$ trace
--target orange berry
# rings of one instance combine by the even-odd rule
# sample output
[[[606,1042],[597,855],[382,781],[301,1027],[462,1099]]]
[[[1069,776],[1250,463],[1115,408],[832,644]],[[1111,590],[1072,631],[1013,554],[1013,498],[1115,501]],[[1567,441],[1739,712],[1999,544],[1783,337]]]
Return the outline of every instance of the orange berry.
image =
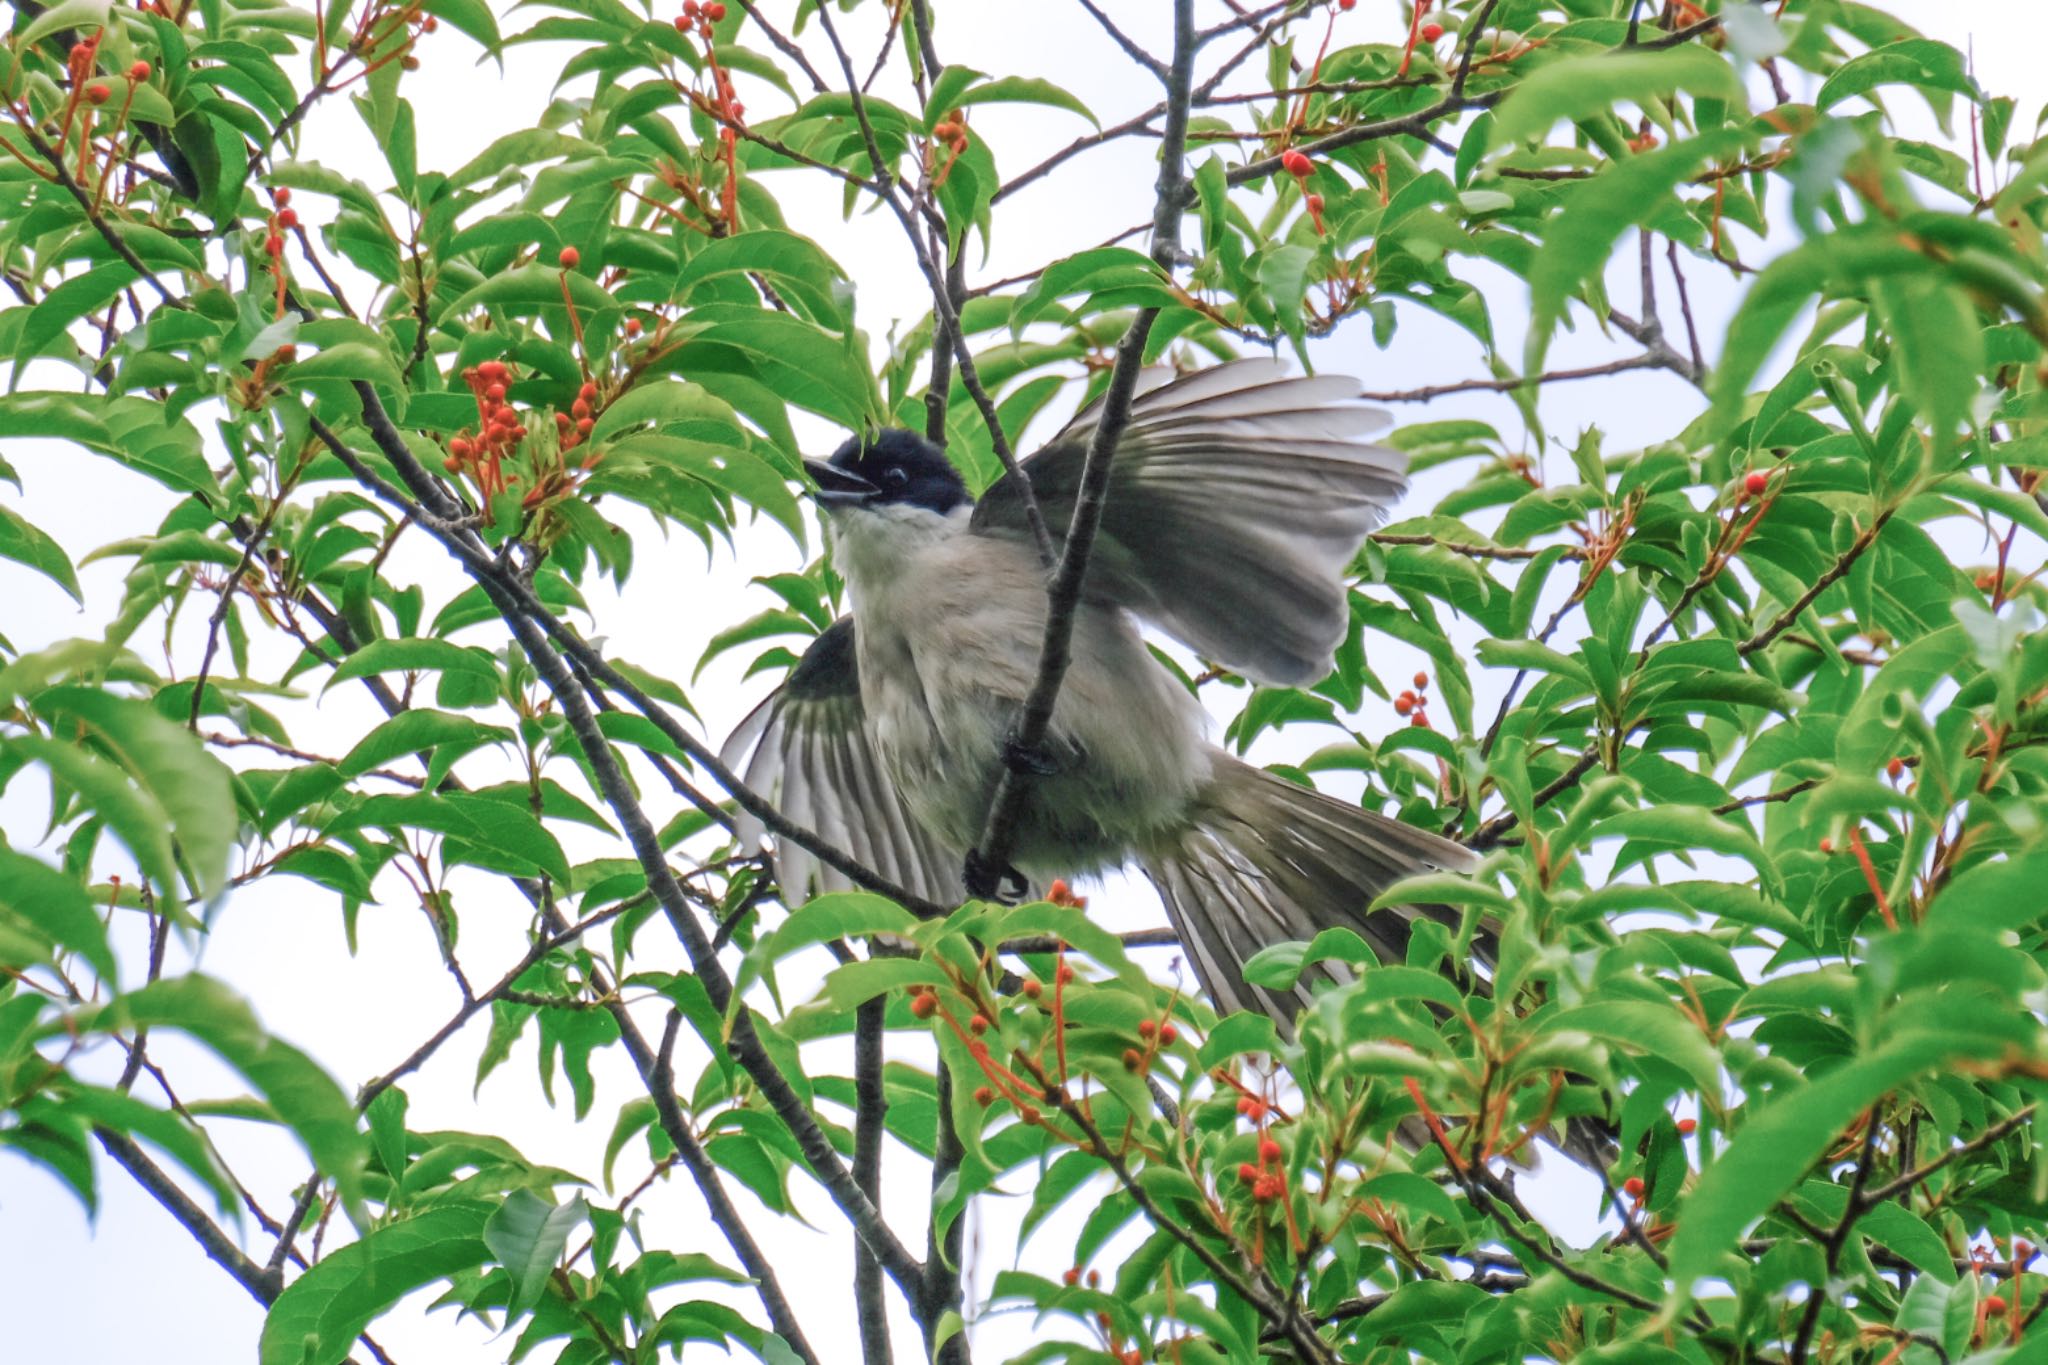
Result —
[[[977,1035],[985,1034],[989,1026],[989,1022],[985,1016],[977,1013],[969,1021],[970,1030]]]
[[[1287,173],[1299,178],[1307,177],[1313,171],[1313,164],[1307,155],[1298,150],[1290,149],[1281,157],[1282,167]]]
[[[1159,1033],[1160,1042],[1164,1045],[1171,1046],[1177,1041],[1178,1033],[1176,1026],[1169,1021],[1161,1026]]]
[[[1087,1273],[1085,1278],[1087,1283],[1090,1288],[1099,1288],[1101,1281],[1101,1275],[1098,1269],[1090,1269]]]
[[[1404,693],[1394,701],[1394,708],[1398,715],[1407,716],[1414,710],[1415,701],[1411,694]]]
[[[1156,1021],[1147,1019],[1140,1022],[1137,1028],[1140,1037],[1148,1040],[1154,1037],[1158,1027]]]
[[[1622,1187],[1623,1192],[1630,1197],[1640,1199],[1644,1192],[1645,1187],[1644,1182],[1641,1178],[1632,1176],[1625,1181]]]
[[[933,127],[933,136],[938,142],[950,144],[959,134],[960,130],[959,125],[949,121],[943,121]]]
[[[463,466],[463,462],[452,454],[443,461],[444,468],[451,473],[459,473]]]
[[[1279,1160],[1282,1154],[1279,1144],[1269,1137],[1262,1137],[1259,1142],[1258,1149],[1261,1162],[1269,1164]]]
[[[1688,1117],[1677,1120],[1676,1125],[1677,1130],[1681,1136],[1689,1136],[1697,1130],[1697,1120]]]
[[[920,1020],[928,1020],[936,1013],[938,1006],[936,994],[924,993],[914,997],[910,1004],[910,1011],[914,1017]]]
[[[1143,1056],[1135,1049],[1125,1049],[1122,1055],[1123,1066],[1127,1071],[1134,1072],[1139,1071],[1143,1063]]]
[[[152,73],[152,68],[149,62],[145,60],[138,60],[130,66],[128,76],[131,82],[140,83],[148,80]]]
[[[991,1104],[994,1098],[994,1092],[991,1087],[981,1086],[974,1091],[974,1099],[978,1106],[985,1108]]]
[[[274,359],[281,363],[294,361],[296,357],[296,345],[288,343],[279,347],[274,354]]]
[[[1429,722],[1424,712],[1417,710],[1413,715],[1410,723],[1412,728],[1430,728]]]
[[[283,237],[273,232],[265,238],[265,249],[267,254],[274,258],[282,256],[285,244]]]
[[[470,441],[461,437],[450,440],[449,447],[451,454],[459,459],[465,459],[471,454],[472,446]]]
[[[285,208],[278,212],[276,219],[277,226],[282,229],[291,229],[297,227],[299,221],[295,209]]]
[[[643,329],[643,323],[637,317],[630,317],[625,320],[623,327],[625,334],[629,337],[639,336]]]
[[[715,23],[723,20],[726,16],[727,10],[725,5],[719,0],[710,0],[702,5],[700,10],[706,18]]]
[[[1043,984],[1034,978],[1027,978],[1022,985],[1022,991],[1027,997],[1035,1000],[1041,998],[1043,991]]]
[[[1059,984],[1071,984],[1075,979],[1075,971],[1070,967],[1063,964],[1057,968],[1056,979]]]
[[[1427,690],[1429,683],[1428,675],[1423,672],[1417,672],[1413,678],[1413,685],[1418,692]]]
[[[104,83],[96,82],[86,88],[85,95],[86,100],[92,104],[97,105],[103,104],[111,98],[111,88]]]
[[[1902,758],[1895,756],[1887,762],[1886,771],[1888,776],[1895,779],[1903,773],[1906,765]]]
[[[1065,1285],[1072,1287],[1079,1284],[1081,1277],[1081,1272],[1078,1267],[1071,1267],[1062,1273],[1062,1280]]]
[[[1256,1182],[1260,1177],[1260,1173],[1257,1167],[1250,1163],[1242,1163],[1238,1169],[1238,1174],[1241,1180],[1248,1184]]]
[[[574,246],[568,246],[561,249],[558,259],[560,266],[565,270],[571,270],[576,269],[580,261],[580,252]]]
[[[1422,26],[1420,30],[1420,36],[1423,41],[1433,43],[1437,41],[1443,36],[1444,30],[1442,24],[1431,22]]]
[[[273,201],[275,205],[281,208],[291,203],[291,192],[289,188],[279,187],[273,193]]]
[[[1985,1307],[1988,1314],[1994,1315],[2003,1314],[2007,1308],[2006,1300],[2002,1296],[1996,1295],[1990,1295],[1984,1301]]]
[[[1834,850],[1834,845],[1832,839],[1824,836],[1819,843],[1819,851],[1825,854],[1831,854]]]

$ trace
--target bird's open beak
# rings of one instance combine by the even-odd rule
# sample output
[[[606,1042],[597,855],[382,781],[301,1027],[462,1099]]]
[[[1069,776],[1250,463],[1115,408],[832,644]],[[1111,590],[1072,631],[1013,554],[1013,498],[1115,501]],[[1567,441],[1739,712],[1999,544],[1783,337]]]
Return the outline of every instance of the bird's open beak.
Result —
[[[806,459],[803,464],[817,486],[813,498],[826,509],[864,505],[879,496],[881,490],[867,479],[825,461]]]

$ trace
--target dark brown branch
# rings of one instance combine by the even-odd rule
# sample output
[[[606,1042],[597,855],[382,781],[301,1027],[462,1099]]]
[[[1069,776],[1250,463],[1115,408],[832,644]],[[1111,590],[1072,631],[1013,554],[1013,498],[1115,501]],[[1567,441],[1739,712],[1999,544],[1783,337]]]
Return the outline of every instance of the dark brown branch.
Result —
[[[1844,576],[1870,547],[1896,510],[1895,506],[1883,509],[1838,558],[1799,598],[1765,628],[1737,646],[1737,653],[1744,657],[1766,647],[1794,624],[1823,592]]]
[[[872,1203],[881,1205],[881,1162],[887,1099],[883,1081],[885,1001],[879,997],[863,1003],[855,1014],[855,1115],[853,1177]],[[881,1266],[870,1249],[857,1239],[854,1249],[854,1281],[858,1328],[864,1365],[890,1365],[892,1359]],[[927,1275],[934,1278],[944,1272],[939,1257],[926,1254]]]
[[[1363,393],[1361,398],[1373,401],[1406,403],[1427,401],[1450,394],[1479,391],[1504,393],[1554,383],[1618,375],[1639,369],[1668,367],[1669,359],[1653,352],[1646,353],[1592,366],[1547,371],[1535,375],[1495,379],[1473,379],[1426,386],[1409,390]]]
[[[1159,309],[1141,309],[1118,344],[1110,379],[1099,409],[1059,562],[1048,587],[1048,608],[1036,679],[1022,706],[1012,734],[1014,752],[1027,755],[1043,746],[1049,731],[1053,710],[1068,667],[1077,608],[1104,508],[1115,451],[1128,421],[1150,331]],[[1195,42],[1191,0],[1176,0],[1173,66],[1168,82],[1168,115],[1155,196],[1153,260],[1169,273],[1177,263],[1185,177],[1185,153]],[[1031,777],[1027,764],[1006,763],[966,873],[969,891],[982,896],[993,894],[1012,855]]]

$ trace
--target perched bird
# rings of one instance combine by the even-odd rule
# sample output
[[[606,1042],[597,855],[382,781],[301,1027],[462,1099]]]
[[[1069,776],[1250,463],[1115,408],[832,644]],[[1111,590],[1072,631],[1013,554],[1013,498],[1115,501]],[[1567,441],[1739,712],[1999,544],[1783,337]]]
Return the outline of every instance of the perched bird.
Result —
[[[1403,455],[1365,440],[1386,422],[1348,377],[1286,377],[1276,363],[1254,359],[1201,371],[1141,392],[1120,442],[1047,744],[1036,754],[1016,846],[1015,871],[1040,883],[1137,862],[1156,885],[1194,971],[1219,1012],[1261,1008],[1287,1027],[1300,998],[1247,984],[1242,963],[1261,947],[1343,925],[1358,931],[1384,960],[1400,962],[1416,915],[1450,916],[1442,907],[1365,908],[1391,883],[1423,870],[1466,870],[1476,859],[1463,846],[1245,764],[1205,740],[1205,713],[1184,683],[1151,655],[1139,627],[1148,622],[1208,659],[1262,682],[1306,686],[1327,675],[1350,620],[1344,574],[1366,535],[1405,488]],[[1004,762],[1020,761],[1008,737],[1037,670],[1047,610],[1046,580],[1014,478],[1001,479],[977,503],[941,450],[907,430],[848,440],[828,462],[808,461],[838,571],[845,577],[852,611],[817,638],[783,686],[736,728],[724,756],[787,815],[890,878],[931,900],[955,904]],[[1090,407],[1022,465],[1050,525],[1065,527],[1098,413]],[[779,886],[790,903],[849,883],[787,841],[775,851]]]

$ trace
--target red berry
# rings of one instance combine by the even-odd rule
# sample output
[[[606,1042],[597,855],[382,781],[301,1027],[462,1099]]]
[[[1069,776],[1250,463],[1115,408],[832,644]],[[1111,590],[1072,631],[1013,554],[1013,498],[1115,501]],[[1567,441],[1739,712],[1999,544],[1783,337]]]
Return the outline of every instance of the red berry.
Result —
[[[443,461],[445,470],[451,473],[459,473],[463,466],[463,462],[452,454]]]
[[[461,437],[450,440],[449,447],[451,454],[459,459],[466,458],[471,454],[472,446],[470,441]]]
[[[586,417],[577,421],[576,426],[579,435],[588,436],[594,427],[593,419]]]
[[[1312,172],[1313,166],[1308,156],[1298,150],[1289,150],[1281,157],[1282,167],[1286,172],[1298,178],[1306,177]]]
[[[265,242],[265,249],[268,255],[275,257],[280,257],[284,249],[284,238],[280,235],[273,233],[267,236]]]
[[[1075,973],[1073,968],[1062,964],[1056,969],[1056,979],[1058,983],[1063,985],[1072,983],[1075,979]]]
[[[627,337],[639,336],[644,326],[638,318],[628,317],[624,323],[624,330]]]
[[[936,995],[928,993],[922,993],[913,998],[910,1004],[910,1011],[914,1017],[920,1020],[928,1020],[937,1011],[938,1003]]]
[[[1256,1182],[1260,1177],[1260,1173],[1257,1167],[1250,1163],[1242,1163],[1238,1169],[1238,1174],[1241,1180],[1248,1184]]]
[[[691,31],[694,25],[688,14],[676,16],[673,21],[674,27],[680,32],[687,33]]]
[[[1886,771],[1888,776],[1895,779],[1899,777],[1905,769],[1905,763],[1902,758],[1894,756],[1887,764]]]
[[[991,1104],[994,1098],[994,1091],[989,1086],[981,1086],[974,1091],[974,1099],[978,1106],[985,1108]]]
[[[1831,854],[1834,850],[1833,839],[1824,836],[1819,843],[1819,851],[1825,854]]]
[[[1085,1278],[1088,1285],[1091,1289],[1099,1287],[1101,1282],[1101,1275],[1098,1269],[1090,1269],[1087,1273]]]
[[[1745,477],[1744,488],[1746,492],[1752,495],[1761,495],[1768,486],[1769,478],[1768,474],[1760,470],[1751,472]]]
[[[1688,1117],[1677,1120],[1676,1125],[1677,1130],[1681,1136],[1689,1136],[1697,1130],[1697,1120]]]
[[[291,229],[297,227],[299,221],[295,209],[286,208],[279,211],[276,218],[277,226],[282,229]]]
[[[1305,204],[1310,214],[1319,216],[1323,211],[1325,204],[1324,197],[1320,194],[1311,193],[1305,197]]]
[[[427,15],[422,22],[422,31],[426,33],[435,33],[438,29],[438,19],[432,15]]]
[[[558,258],[560,266],[567,271],[577,268],[580,261],[580,252],[573,245],[561,249]]]
[[[1022,987],[1023,992],[1027,997],[1035,1000],[1041,997],[1043,992],[1043,984],[1034,978],[1025,980]]]
[[[1258,1149],[1261,1162],[1269,1164],[1278,1160],[1282,1154],[1279,1144],[1269,1137],[1262,1137],[1259,1143]]]
[[[148,80],[152,73],[152,66],[145,60],[138,60],[131,65],[128,75],[131,82],[140,83]]]
[[[1988,1314],[1994,1315],[2003,1314],[2006,1310],[2007,1304],[2003,1296],[1991,1295],[1984,1300],[1985,1307]]]
[[[103,83],[97,82],[87,87],[85,94],[87,101],[95,105],[103,104],[110,99],[112,93],[110,87]]]
[[[1439,23],[1431,22],[1422,26],[1419,32],[1422,40],[1426,42],[1434,43],[1442,37],[1444,32],[1443,26]]]
[[[1170,1022],[1162,1025],[1159,1032],[1160,1042],[1164,1045],[1171,1046],[1177,1041],[1178,1035],[1176,1026]]]
[[[1338,0],[1338,8],[1343,11],[1349,11],[1355,7],[1357,0]]]
[[[291,203],[291,192],[289,188],[280,187],[273,191],[273,201],[275,205],[281,208]]]
[[[1062,1280],[1064,1284],[1070,1287],[1078,1285],[1081,1277],[1081,1272],[1078,1267],[1071,1267],[1062,1273]]]
[[[1140,1022],[1137,1028],[1140,1037],[1148,1040],[1154,1037],[1157,1032],[1157,1024],[1155,1020],[1147,1019]]]
[[[1410,722],[1412,728],[1430,728],[1429,722],[1424,712],[1417,710],[1413,715]]]
[[[1136,1072],[1140,1070],[1143,1064],[1143,1056],[1135,1049],[1125,1049],[1122,1055],[1123,1066],[1127,1071]]]
[[[1404,693],[1394,701],[1394,708],[1398,715],[1407,716],[1414,710],[1415,702],[1411,694]]]
[[[1631,1197],[1640,1199],[1643,1194],[1645,1186],[1643,1180],[1639,1177],[1629,1177],[1624,1183],[1622,1187],[1624,1193]]]
[[[595,403],[597,396],[597,387],[593,381],[584,381],[578,392],[578,401],[586,404]]]
[[[726,6],[719,0],[709,0],[701,6],[701,11],[707,19],[715,23],[723,20],[727,14]]]
[[[1419,691],[1426,691],[1429,684],[1429,679],[1427,674],[1423,672],[1419,672],[1414,675],[1413,682],[1414,687]]]
[[[501,402],[505,399],[507,391],[506,387],[502,382],[491,384],[486,391],[485,397],[494,402]]]
[[[986,1017],[977,1013],[969,1021],[970,1030],[977,1035],[983,1034],[988,1030],[989,1022]]]

